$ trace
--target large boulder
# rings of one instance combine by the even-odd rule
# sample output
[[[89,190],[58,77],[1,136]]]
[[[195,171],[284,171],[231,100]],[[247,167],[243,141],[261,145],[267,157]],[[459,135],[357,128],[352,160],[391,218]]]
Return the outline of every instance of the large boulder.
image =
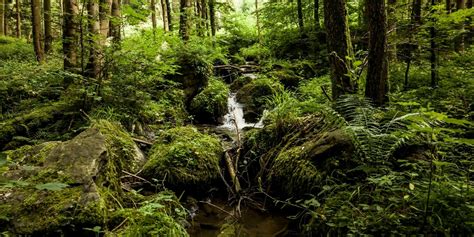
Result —
[[[99,119],[91,127],[69,141],[63,142],[51,142],[33,146],[27,146],[17,150],[4,152],[10,163],[2,175],[4,185],[0,187],[0,231],[8,231],[15,234],[38,235],[50,235],[57,233],[79,232],[97,226],[103,226],[107,221],[108,212],[118,209],[125,197],[120,180],[123,170],[133,172],[140,168],[144,161],[144,157],[129,135],[121,129],[119,125],[105,121]]]
[[[164,180],[165,184],[174,189],[183,189],[204,191],[209,188],[211,184],[218,180],[220,176],[220,169],[219,165],[220,161],[223,156],[223,150],[218,139],[213,136],[200,133],[196,128],[189,126],[169,129],[159,134],[149,154],[148,160],[143,169],[142,175],[149,180]]]
[[[225,83],[217,79],[213,78],[209,81],[209,85],[192,100],[190,107],[190,111],[196,121],[200,123],[217,124],[222,117],[228,112],[227,104],[229,95],[229,90]]]

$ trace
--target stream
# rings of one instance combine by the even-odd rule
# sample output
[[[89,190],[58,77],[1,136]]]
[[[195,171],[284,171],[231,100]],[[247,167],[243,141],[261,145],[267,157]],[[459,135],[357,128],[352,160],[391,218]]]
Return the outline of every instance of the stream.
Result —
[[[288,229],[289,221],[286,216],[279,213],[268,212],[264,212],[253,208],[242,206],[240,218],[236,219],[234,215],[234,207],[230,206],[228,201],[220,198],[214,198],[203,201],[196,202],[190,209],[192,213],[191,227],[187,229],[191,237],[218,237],[223,236],[258,237],[271,237],[288,236]],[[263,115],[257,123],[249,123],[245,121],[244,116],[245,105],[238,103],[235,92],[231,92],[227,102],[228,112],[223,118],[223,124],[214,127],[217,133],[228,133],[236,135],[245,128],[263,128]],[[252,73],[247,73],[243,75],[256,80],[256,75]],[[233,136],[232,141],[237,139]],[[229,142],[223,140],[223,143]]]

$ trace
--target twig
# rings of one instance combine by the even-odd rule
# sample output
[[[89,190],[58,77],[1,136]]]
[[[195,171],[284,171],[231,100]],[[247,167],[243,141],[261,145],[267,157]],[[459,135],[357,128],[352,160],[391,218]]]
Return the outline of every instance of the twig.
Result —
[[[232,213],[227,211],[224,209],[216,205],[215,205],[208,201],[199,201],[197,202],[207,204],[223,212],[236,219],[237,221],[238,219],[238,217],[234,216],[236,215]]]
[[[241,189],[240,183],[238,179],[233,165],[232,160],[228,152],[226,150],[225,155],[225,159],[229,174],[234,185],[234,188],[237,194],[238,193],[242,190]]]
[[[127,220],[128,222],[128,217],[124,219],[118,226],[111,230],[113,231],[110,232],[113,232],[120,228],[121,227],[126,223]]]
[[[133,141],[144,144],[149,145],[153,145],[153,143],[148,141],[136,138],[132,138]]]

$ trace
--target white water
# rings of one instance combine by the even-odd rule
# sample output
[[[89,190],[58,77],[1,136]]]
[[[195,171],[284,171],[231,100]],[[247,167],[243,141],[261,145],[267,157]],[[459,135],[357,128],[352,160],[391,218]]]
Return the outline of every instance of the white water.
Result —
[[[219,127],[231,130],[233,131],[238,130],[238,131],[244,128],[249,127],[262,128],[263,124],[262,119],[256,123],[247,123],[244,118],[243,105],[237,102],[236,95],[235,93],[231,93],[229,96],[228,101],[228,113],[224,116],[223,125],[219,126]]]

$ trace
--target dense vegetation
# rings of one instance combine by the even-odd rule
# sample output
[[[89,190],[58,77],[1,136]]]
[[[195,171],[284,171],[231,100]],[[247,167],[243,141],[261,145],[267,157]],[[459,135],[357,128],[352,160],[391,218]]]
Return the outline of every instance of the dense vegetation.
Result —
[[[0,233],[4,236],[48,236],[52,235],[117,236],[298,236],[331,235],[474,235],[474,32],[472,0],[323,0],[271,1],[161,0],[0,0]]]

